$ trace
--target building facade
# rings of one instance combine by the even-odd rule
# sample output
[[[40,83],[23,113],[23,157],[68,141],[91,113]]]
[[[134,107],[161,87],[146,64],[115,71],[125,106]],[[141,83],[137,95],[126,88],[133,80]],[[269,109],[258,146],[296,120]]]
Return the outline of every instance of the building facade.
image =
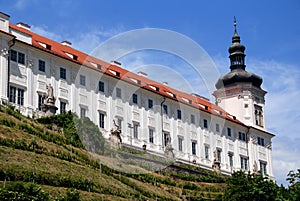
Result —
[[[165,155],[185,163],[193,163],[201,167],[208,169],[215,167],[224,174],[231,174],[232,170],[261,171],[273,178],[271,148],[271,139],[274,135],[265,130],[264,116],[264,96],[266,92],[260,88],[262,78],[245,71],[244,54],[245,47],[240,44],[240,39],[235,28],[232,44],[229,49],[231,64],[229,73],[218,80],[214,94],[216,98],[216,105],[198,95],[185,93],[149,79],[145,73],[136,74],[124,69],[116,62],[109,63],[93,57],[72,48],[70,43],[66,41],[59,43],[31,32],[27,24],[20,23],[16,25],[9,23],[9,16],[0,12],[0,75],[1,79],[0,96],[1,102],[8,102],[13,105],[26,116],[39,116],[43,114],[41,107],[50,86],[55,98],[56,113],[63,113],[70,110],[76,113],[81,117],[87,116],[97,125],[107,139],[115,122],[121,130],[122,143],[127,145],[141,148],[146,146],[148,152],[159,155]]]

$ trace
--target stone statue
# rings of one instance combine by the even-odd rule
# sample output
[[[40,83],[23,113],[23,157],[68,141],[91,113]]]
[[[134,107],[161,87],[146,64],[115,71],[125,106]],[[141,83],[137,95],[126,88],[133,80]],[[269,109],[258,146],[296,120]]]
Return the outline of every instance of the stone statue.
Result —
[[[213,153],[214,157],[214,161],[218,161],[218,155],[217,148]]]
[[[43,95],[43,104],[41,106],[42,110],[44,113],[44,115],[49,116],[55,114],[57,109],[58,109],[55,105],[55,99],[53,91],[53,88],[50,83],[49,85],[46,85],[47,93],[48,94]]]
[[[110,136],[109,139],[112,145],[118,148],[122,147],[121,146],[122,141],[121,137],[120,133],[121,135],[121,131],[118,125],[117,125],[115,120],[113,120],[114,128],[112,128],[110,132]]]
[[[218,158],[218,153],[217,149],[213,152],[214,158],[213,165],[212,166],[213,170],[219,173],[220,171],[220,167],[221,169],[220,164],[220,162]]]
[[[53,94],[53,86],[52,88],[51,84],[50,84],[46,86],[47,90],[46,103],[50,104],[54,104],[55,102],[55,98]]]
[[[254,161],[253,168],[253,173],[257,174],[258,172],[258,168],[257,163],[258,162]]]

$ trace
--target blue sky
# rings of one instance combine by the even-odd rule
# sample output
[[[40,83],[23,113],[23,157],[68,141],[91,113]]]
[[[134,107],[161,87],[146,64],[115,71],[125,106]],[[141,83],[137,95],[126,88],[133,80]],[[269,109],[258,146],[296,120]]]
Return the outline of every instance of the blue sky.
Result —
[[[73,47],[85,52],[90,53],[102,43],[117,34],[137,29],[150,28],[156,28],[170,30],[186,36],[201,46],[213,60],[219,73],[224,75],[229,69],[228,50],[233,32],[233,16],[237,16],[238,30],[242,42],[246,47],[246,58],[247,70],[262,76],[264,80],[263,88],[268,91],[266,98],[266,122],[268,130],[276,135],[273,141],[273,163],[276,179],[279,184],[286,184],[285,179],[289,170],[300,168],[300,137],[299,133],[300,111],[299,103],[300,93],[300,30],[299,22],[300,16],[300,1],[296,0],[284,1],[259,0],[247,1],[216,1],[180,1],[176,0],[168,1],[153,0],[149,1],[132,0],[122,1],[113,0],[109,1],[102,1],[80,0],[76,1],[64,0],[41,1],[37,0],[0,0],[1,11],[10,15],[12,23],[23,22],[31,25],[33,31],[57,41],[68,40],[73,43]],[[120,59],[126,68],[136,71],[141,69],[147,72],[151,78],[160,81],[167,81],[172,86],[189,92],[190,85],[194,85],[193,90],[209,98],[210,94],[202,88],[203,84],[201,80],[189,75],[183,75],[189,65],[176,56],[163,52],[149,50],[136,52]],[[160,70],[172,68],[177,75],[166,78],[160,78]],[[179,84],[173,78],[177,76],[189,80],[186,84]]]

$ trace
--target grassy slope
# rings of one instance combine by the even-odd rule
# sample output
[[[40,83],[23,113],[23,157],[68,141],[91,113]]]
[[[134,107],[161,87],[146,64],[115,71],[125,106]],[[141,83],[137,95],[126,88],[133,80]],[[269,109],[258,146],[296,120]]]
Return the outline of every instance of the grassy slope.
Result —
[[[7,183],[16,181],[31,182],[33,181],[41,186],[43,190],[48,191],[52,200],[61,193],[65,192],[67,188],[74,187],[80,190],[81,200],[132,200],[136,198],[139,200],[181,200],[181,198],[193,200],[200,200],[204,198],[208,200],[213,199],[223,193],[224,183],[216,183],[199,181],[199,179],[193,179],[198,176],[190,176],[186,173],[177,174],[176,172],[168,171],[158,173],[136,174],[126,174],[109,168],[105,165],[101,166],[101,170],[96,158],[102,161],[108,161],[113,164],[118,162],[117,157],[99,156],[92,155],[85,150],[72,147],[66,143],[63,135],[54,132],[45,128],[45,126],[21,115],[1,106],[0,111],[0,172],[2,182],[6,178]],[[135,167],[133,162],[130,168],[136,168],[141,172],[142,167]],[[212,175],[207,177],[214,177],[218,179],[218,177]],[[120,165],[120,169],[125,168]]]

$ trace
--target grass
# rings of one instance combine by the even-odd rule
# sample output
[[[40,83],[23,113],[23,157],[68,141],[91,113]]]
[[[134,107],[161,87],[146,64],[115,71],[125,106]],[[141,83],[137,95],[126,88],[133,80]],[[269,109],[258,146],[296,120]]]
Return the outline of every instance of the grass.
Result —
[[[0,106],[0,179],[2,183],[1,187],[3,188],[4,182],[34,182],[42,187],[44,191],[48,192],[50,196],[50,200],[54,200],[59,195],[65,193],[68,188],[75,188],[79,190],[81,200],[180,200],[184,199],[197,200],[214,200],[223,193],[225,186],[223,177],[216,175],[212,172],[191,166],[179,164],[172,165],[185,170],[182,174],[170,169],[161,170],[162,164],[170,164],[171,161],[137,151],[133,151],[127,148],[123,148],[121,152],[112,150],[113,157],[91,153],[83,149],[71,146],[62,134],[51,131],[46,126],[26,117],[22,116],[12,108]],[[190,168],[193,174],[187,173]],[[154,170],[159,170],[155,172],[148,170]]]

